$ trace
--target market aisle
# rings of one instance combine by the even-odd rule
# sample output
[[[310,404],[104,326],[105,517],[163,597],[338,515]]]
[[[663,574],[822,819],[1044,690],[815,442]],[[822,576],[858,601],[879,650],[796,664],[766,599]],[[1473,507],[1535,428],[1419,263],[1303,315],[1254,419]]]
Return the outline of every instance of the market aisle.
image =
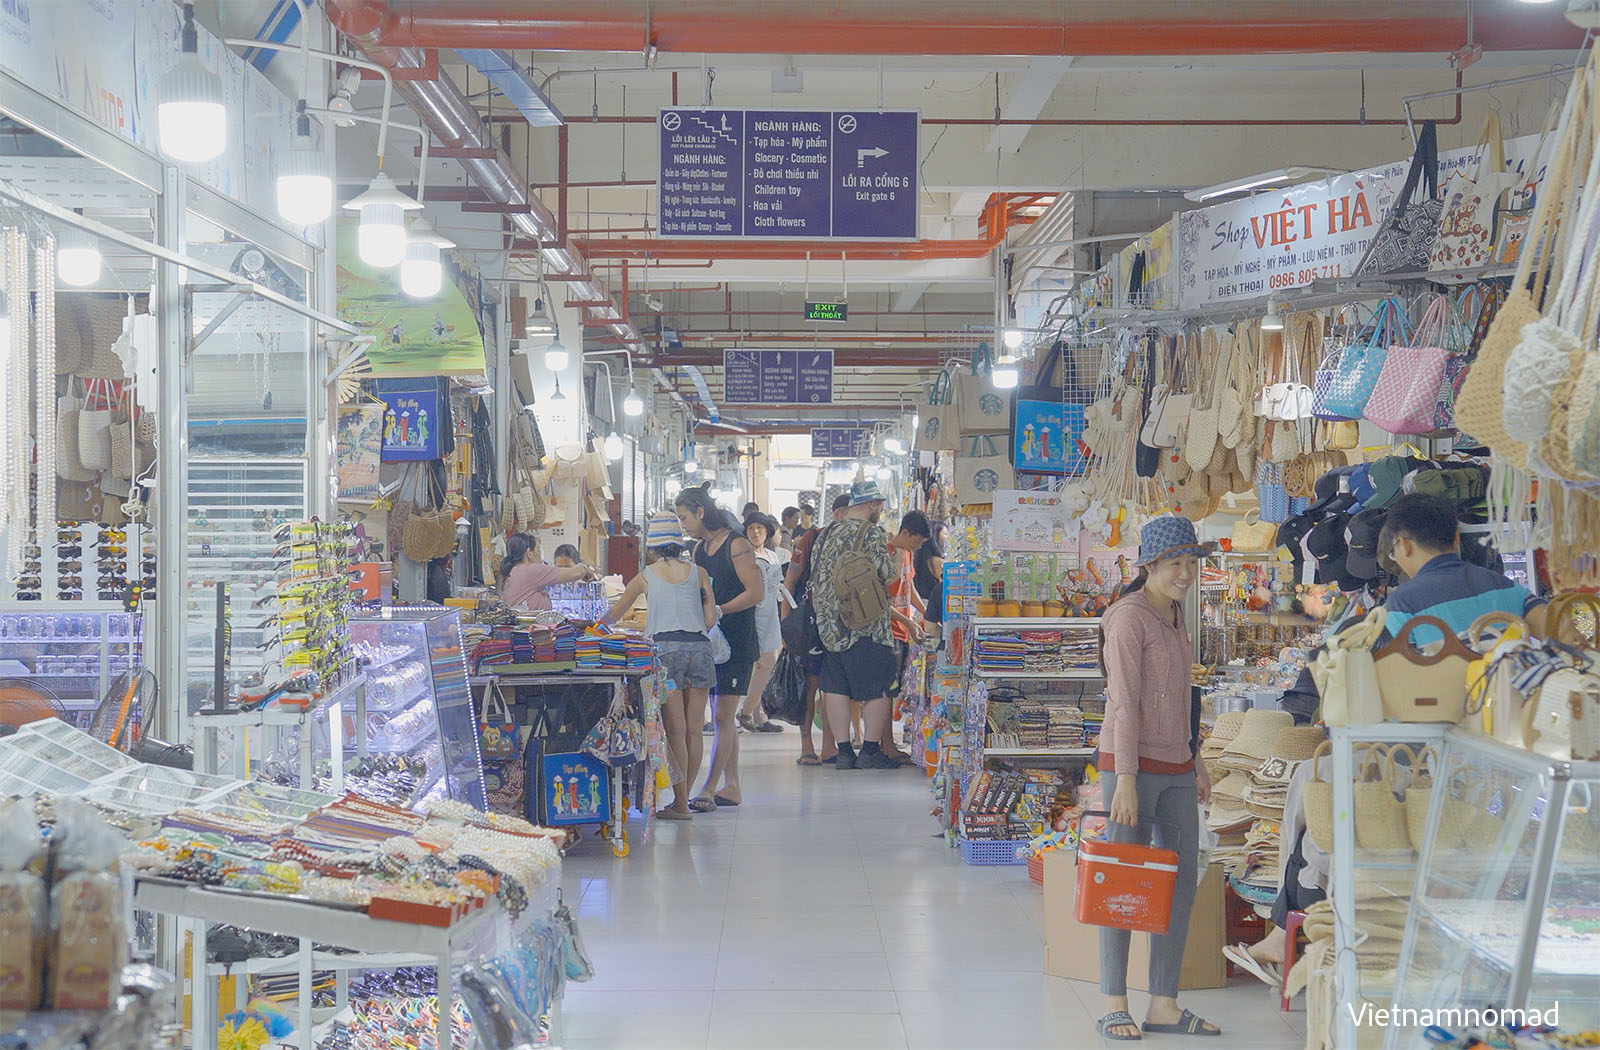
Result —
[[[565,880],[598,974],[593,983],[568,986],[561,1039],[567,1050],[714,1048],[929,1048],[1075,1048],[1101,1045],[1093,1023],[1102,1011],[1095,986],[1042,976],[1042,894],[1021,868],[973,868],[933,836],[926,779],[911,769],[885,773],[796,767],[796,737],[790,733],[742,739],[747,804],[679,824],[659,823],[651,844],[636,844],[631,858],[616,862],[600,844],[585,843],[566,859]],[[1303,1046],[1303,1013],[1282,1015],[1265,987],[1241,980],[1231,989],[1185,995],[1184,1002],[1224,1025],[1227,1046],[1281,1049]],[[1191,1045],[1175,1037],[1150,1037],[1146,1046],[1175,1049]],[[1198,1038],[1191,1044],[1215,1050],[1219,1041]]]

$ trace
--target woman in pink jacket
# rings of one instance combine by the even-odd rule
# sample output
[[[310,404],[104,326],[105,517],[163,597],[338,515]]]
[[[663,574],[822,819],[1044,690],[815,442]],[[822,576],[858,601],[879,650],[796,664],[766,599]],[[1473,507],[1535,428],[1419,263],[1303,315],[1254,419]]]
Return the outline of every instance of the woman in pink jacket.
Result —
[[[1141,531],[1137,575],[1108,609],[1102,623],[1107,703],[1098,756],[1110,813],[1107,835],[1114,842],[1147,842],[1153,833],[1158,845],[1178,852],[1178,870],[1168,933],[1151,936],[1149,971],[1150,1003],[1142,1030],[1147,1033],[1218,1036],[1221,1030],[1177,1004],[1179,978],[1197,882],[1199,803],[1209,800],[1210,783],[1203,763],[1196,761],[1190,720],[1192,644],[1183,617],[1182,602],[1198,575],[1198,557],[1207,551],[1188,519],[1165,515],[1148,522]],[[1143,1038],[1129,1011],[1126,984],[1130,936],[1128,929],[1100,928],[1101,989],[1108,999],[1108,1012],[1097,1024],[1106,1039],[1132,1041]]]

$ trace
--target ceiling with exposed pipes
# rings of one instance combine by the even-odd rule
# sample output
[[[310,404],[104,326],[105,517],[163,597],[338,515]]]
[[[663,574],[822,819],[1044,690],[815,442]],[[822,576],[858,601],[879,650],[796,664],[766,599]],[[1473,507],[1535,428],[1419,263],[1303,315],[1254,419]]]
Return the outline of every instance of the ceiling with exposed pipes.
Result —
[[[1352,170],[1409,154],[1403,98],[1544,71],[1569,60],[1582,37],[1558,9],[1508,0],[919,0],[583,0],[324,0],[350,51],[394,69],[403,118],[432,129],[426,204],[466,251],[511,252],[511,274],[533,289],[541,271],[560,303],[581,315],[585,350],[627,349],[692,401],[697,395],[684,366],[699,367],[713,400],[721,397],[721,351],[734,347],[828,347],[836,350],[838,418],[886,419],[908,406],[941,362],[993,337],[1002,288],[1066,289],[1124,234],[1144,233],[1187,206],[1181,191],[1292,164]],[[877,107],[921,112],[917,241],[685,241],[661,237],[657,227],[657,111],[672,105],[812,109]],[[1413,115],[1439,120],[1442,149],[1473,142],[1487,106],[1500,109],[1508,137],[1539,131],[1551,97],[1548,82],[1529,82],[1499,91],[1419,100]],[[214,0],[199,5],[202,19],[231,36],[294,38],[292,0]],[[374,172],[374,129],[359,126],[340,135],[339,173],[352,195]],[[849,323],[820,327],[801,320],[807,290],[815,298],[848,295]],[[748,423],[782,429],[805,421],[806,409],[742,411]],[[416,179],[411,147],[391,151],[388,169],[402,184]],[[293,92],[296,72],[262,52],[268,75]],[[376,81],[355,93],[359,109],[377,109]],[[529,97],[550,108],[530,123]]]

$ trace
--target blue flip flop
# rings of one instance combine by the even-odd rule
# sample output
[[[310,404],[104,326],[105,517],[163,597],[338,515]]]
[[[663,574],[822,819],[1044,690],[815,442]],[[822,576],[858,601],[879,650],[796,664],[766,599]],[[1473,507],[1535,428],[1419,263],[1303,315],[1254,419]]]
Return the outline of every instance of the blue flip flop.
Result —
[[[1216,1037],[1222,1034],[1220,1030],[1211,1030],[1204,1027],[1208,1022],[1185,1008],[1181,1014],[1178,1022],[1173,1024],[1156,1024],[1147,1021],[1141,1026],[1144,1032],[1154,1034],[1178,1034]]]
[[[1115,1011],[1099,1019],[1097,1025],[1100,1035],[1105,1039],[1119,1041],[1142,1041],[1142,1036],[1137,1034],[1131,1035],[1123,1035],[1112,1033],[1111,1028],[1122,1027],[1134,1028],[1137,1032],[1138,1025],[1127,1011]]]

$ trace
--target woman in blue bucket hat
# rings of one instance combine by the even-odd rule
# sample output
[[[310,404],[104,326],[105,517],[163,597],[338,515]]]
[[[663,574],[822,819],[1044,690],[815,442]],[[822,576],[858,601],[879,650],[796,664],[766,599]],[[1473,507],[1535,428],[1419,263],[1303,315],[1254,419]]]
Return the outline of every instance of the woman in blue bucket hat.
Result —
[[[1177,1004],[1179,978],[1197,882],[1199,804],[1208,800],[1211,786],[1203,764],[1196,760],[1190,722],[1191,643],[1181,604],[1198,577],[1198,558],[1209,551],[1188,519],[1168,514],[1151,520],[1141,530],[1137,574],[1108,609],[1102,623],[1107,705],[1098,758],[1110,815],[1106,837],[1117,842],[1154,842],[1178,854],[1178,869],[1168,932],[1151,936],[1148,988],[1151,996],[1143,1033],[1219,1036],[1220,1029]],[[1100,932],[1101,991],[1107,996],[1108,1012],[1097,1024],[1106,1039],[1132,1041],[1143,1038],[1129,1011],[1126,982],[1131,931],[1103,926]]]

